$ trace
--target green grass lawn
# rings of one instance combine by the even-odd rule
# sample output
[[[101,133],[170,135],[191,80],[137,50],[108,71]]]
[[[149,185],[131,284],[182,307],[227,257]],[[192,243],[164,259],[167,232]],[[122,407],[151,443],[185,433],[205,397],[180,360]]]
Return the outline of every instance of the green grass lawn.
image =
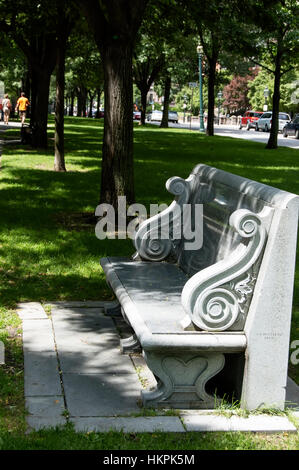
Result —
[[[179,438],[168,435],[141,435],[116,437],[113,433],[107,437],[93,433],[79,437],[69,428],[61,433],[50,431],[25,435],[23,389],[23,372],[20,322],[15,312],[16,303],[21,301],[86,300],[111,299],[111,293],[108,289],[98,260],[105,255],[127,256],[134,252],[131,240],[99,240],[95,237],[93,224],[88,223],[88,217],[92,217],[99,200],[101,158],[102,122],[90,119],[66,118],[65,133],[66,165],[68,171],[64,173],[53,172],[53,119],[49,126],[49,149],[43,152],[9,141],[19,137],[19,130],[8,130],[4,137],[7,141],[2,153],[0,177],[0,340],[4,341],[6,348],[6,366],[0,366],[0,448],[79,448],[145,448],[149,449],[252,448],[299,448],[298,436],[260,437],[231,434],[189,434]],[[275,151],[266,150],[263,144],[217,136],[211,137],[187,130],[173,129],[161,129],[147,124],[146,128],[134,126],[135,184],[137,202],[145,204],[148,208],[150,203],[170,203],[172,199],[165,189],[165,181],[173,175],[187,177],[194,166],[199,163],[205,163],[298,194],[298,179],[299,157],[298,150],[281,147]],[[299,264],[297,263],[291,340],[299,339]],[[290,366],[290,375],[299,383],[298,367]]]

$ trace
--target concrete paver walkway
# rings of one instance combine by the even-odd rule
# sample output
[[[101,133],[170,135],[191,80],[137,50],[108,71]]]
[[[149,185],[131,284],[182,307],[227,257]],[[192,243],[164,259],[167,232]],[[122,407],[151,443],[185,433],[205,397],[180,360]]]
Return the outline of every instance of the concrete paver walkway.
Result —
[[[159,409],[154,416],[145,416],[140,401],[140,392],[143,386],[151,386],[156,381],[140,355],[121,355],[119,348],[119,332],[113,319],[104,315],[105,302],[54,302],[44,309],[40,303],[28,302],[19,304],[17,311],[23,323],[23,339],[25,374],[25,396],[28,413],[27,422],[29,430],[58,426],[71,422],[77,431],[90,431],[105,432],[112,429],[127,432],[153,432],[157,430],[175,432],[202,431],[256,431],[273,432],[278,431],[295,432],[297,427],[285,416],[256,415],[245,419],[234,415],[231,419],[204,411],[190,410],[180,410],[173,416],[167,416]],[[290,380],[288,401],[299,406],[299,388]],[[298,407],[292,414],[299,419]]]

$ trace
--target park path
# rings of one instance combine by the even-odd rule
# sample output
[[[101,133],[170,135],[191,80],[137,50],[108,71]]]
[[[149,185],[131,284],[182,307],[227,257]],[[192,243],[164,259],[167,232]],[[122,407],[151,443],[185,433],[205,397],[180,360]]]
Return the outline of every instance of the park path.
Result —
[[[72,423],[77,431],[88,432],[92,431],[101,432],[112,430],[127,432],[153,432],[157,431],[185,433],[191,431],[249,431],[272,432],[279,431],[296,432],[296,428],[286,416],[254,415],[244,418],[237,416],[228,417],[216,415],[212,410],[176,410],[173,416],[167,416],[161,409],[147,416],[140,404],[140,392],[143,387],[149,388],[155,384],[155,379],[146,365],[141,355],[121,355],[119,348],[119,335],[127,334],[123,320],[105,316],[104,309],[107,302],[51,302],[44,306],[37,302],[20,303],[17,308],[17,312],[23,323],[23,332],[25,399],[28,412],[27,423],[29,431]],[[299,387],[289,379],[287,400],[299,407]],[[292,414],[299,420],[299,409]]]

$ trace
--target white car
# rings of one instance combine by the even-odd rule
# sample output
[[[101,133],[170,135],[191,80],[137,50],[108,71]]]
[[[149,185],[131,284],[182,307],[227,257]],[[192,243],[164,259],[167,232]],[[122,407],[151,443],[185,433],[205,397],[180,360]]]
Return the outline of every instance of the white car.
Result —
[[[266,132],[270,131],[272,122],[272,112],[265,112],[257,121],[255,126],[255,130],[258,131],[262,130]],[[282,131],[284,127],[287,123],[291,121],[289,114],[281,112],[279,113],[278,124],[278,131]]]
[[[147,120],[150,121],[162,121],[162,117],[163,115],[162,111],[158,110],[154,110],[147,116]]]
[[[162,121],[163,112],[159,110],[154,110],[147,116],[147,120],[150,121]],[[173,111],[169,111],[168,116],[168,121],[171,122],[178,123],[178,116],[177,112]]]

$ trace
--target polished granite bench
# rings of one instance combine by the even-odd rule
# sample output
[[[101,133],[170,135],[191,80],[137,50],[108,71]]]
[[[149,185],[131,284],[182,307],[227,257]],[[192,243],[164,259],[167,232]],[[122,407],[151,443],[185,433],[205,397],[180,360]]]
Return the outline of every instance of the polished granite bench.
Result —
[[[242,407],[251,410],[263,406],[284,409],[287,374],[299,203],[298,196],[200,163],[186,180],[178,177],[170,178],[166,184],[168,191],[175,196],[173,203],[164,211],[142,223],[136,233],[134,242],[136,251],[132,258],[102,258],[101,263],[108,283],[116,295],[117,304],[108,314],[121,313],[135,333],[122,343],[123,350],[133,350],[140,345],[147,364],[157,379],[156,389],[142,392],[143,405],[150,407],[193,408],[213,408],[223,399],[240,400]]]

